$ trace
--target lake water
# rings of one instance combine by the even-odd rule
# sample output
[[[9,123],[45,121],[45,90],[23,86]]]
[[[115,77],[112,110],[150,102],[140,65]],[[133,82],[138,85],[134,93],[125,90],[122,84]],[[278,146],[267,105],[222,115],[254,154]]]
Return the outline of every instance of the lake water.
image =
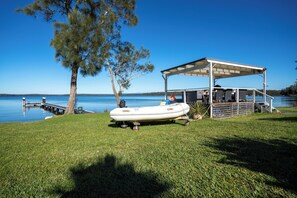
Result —
[[[42,120],[46,117],[54,114],[39,108],[22,108],[22,100],[23,96],[0,96],[0,122],[25,122],[38,120]],[[109,111],[115,108],[116,104],[115,97],[113,96],[96,95],[94,96],[77,96],[77,107],[82,107],[86,110],[96,112],[100,112]],[[152,106],[159,105],[160,101],[165,98],[162,96],[158,96],[131,95],[127,96],[121,96],[126,101],[126,105],[130,107],[141,106]],[[62,106],[67,106],[68,96],[46,96],[46,102]],[[42,96],[25,96],[27,102],[42,102]]]
[[[22,100],[23,96],[0,96],[0,122],[25,122],[39,120],[43,120],[46,116],[50,116],[54,114],[39,108],[22,108]],[[110,96],[97,95],[93,96],[77,96],[77,107],[82,106],[83,109],[95,112],[102,112],[106,110],[110,111],[116,107],[115,96]],[[126,105],[130,107],[148,106],[152,106],[159,105],[164,98],[163,96],[158,96],[131,95],[127,96],[121,96],[126,101]],[[274,107],[287,106],[293,106],[294,100],[296,102],[297,98],[282,96],[276,96],[273,102]],[[47,102],[63,106],[66,106],[68,101],[68,96],[46,96]],[[26,96],[26,102],[41,102],[43,96]],[[247,98],[251,100],[253,98],[249,97]]]

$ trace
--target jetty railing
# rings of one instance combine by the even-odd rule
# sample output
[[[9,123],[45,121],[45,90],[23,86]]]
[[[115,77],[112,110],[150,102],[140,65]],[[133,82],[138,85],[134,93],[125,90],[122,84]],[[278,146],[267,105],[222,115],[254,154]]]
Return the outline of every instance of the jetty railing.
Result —
[[[52,112],[56,114],[64,114],[66,110],[67,107],[62,106],[49,103],[41,103],[41,108],[43,108],[45,110]]]
[[[59,105],[48,103],[46,102],[46,98],[44,97],[42,98],[42,102],[26,102],[26,98],[24,97],[23,96],[22,103],[23,107],[26,108],[38,107],[58,115],[64,114],[66,110],[67,107]],[[93,113],[95,112],[85,110],[84,111],[82,107],[78,107],[78,109],[75,109],[74,112],[79,114],[84,113]]]

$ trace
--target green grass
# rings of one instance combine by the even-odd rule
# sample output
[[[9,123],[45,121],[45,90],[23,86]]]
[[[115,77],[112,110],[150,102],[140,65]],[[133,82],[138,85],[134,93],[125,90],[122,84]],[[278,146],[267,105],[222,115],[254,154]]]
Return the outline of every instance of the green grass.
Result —
[[[139,132],[135,132],[129,129],[116,128],[110,121],[108,114],[98,114],[63,116],[43,121],[27,123],[12,123],[0,124],[0,197],[136,197],[150,197],[154,196],[171,197],[297,197],[297,114],[254,114],[249,116],[220,120],[207,119],[193,122],[187,127],[182,126],[182,122],[171,124],[149,125],[141,126]]]
[[[296,113],[297,115],[297,107],[278,107],[277,109],[283,113]]]

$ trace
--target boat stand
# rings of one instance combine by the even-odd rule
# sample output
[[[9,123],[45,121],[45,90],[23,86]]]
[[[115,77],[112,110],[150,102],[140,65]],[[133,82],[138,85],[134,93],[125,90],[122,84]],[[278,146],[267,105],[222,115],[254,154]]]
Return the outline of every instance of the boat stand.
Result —
[[[132,124],[132,129],[135,131],[139,131],[139,127],[141,124],[140,122],[136,121],[119,121],[111,120],[111,122],[115,122],[116,125],[122,128],[126,128],[130,125],[131,126]],[[190,120],[188,116],[186,114],[185,116],[181,116],[173,119],[169,121],[172,121],[170,122],[175,123],[176,120],[186,120],[186,123],[185,121],[184,126],[189,126],[190,124]]]
[[[186,114],[185,116],[181,116],[174,119],[174,121],[177,120],[186,120],[186,123],[185,121],[184,126],[189,126],[190,124],[190,120],[188,116]]]
[[[133,126],[132,130],[133,129],[135,131],[139,131],[139,129],[140,123],[138,122],[132,122]]]

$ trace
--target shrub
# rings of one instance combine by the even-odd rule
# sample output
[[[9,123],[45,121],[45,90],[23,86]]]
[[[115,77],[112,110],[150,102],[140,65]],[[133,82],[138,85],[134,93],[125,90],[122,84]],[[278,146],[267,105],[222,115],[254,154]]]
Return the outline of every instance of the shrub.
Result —
[[[194,119],[201,119],[206,115],[208,114],[208,110],[207,106],[197,101],[191,104],[190,105],[190,116]]]

